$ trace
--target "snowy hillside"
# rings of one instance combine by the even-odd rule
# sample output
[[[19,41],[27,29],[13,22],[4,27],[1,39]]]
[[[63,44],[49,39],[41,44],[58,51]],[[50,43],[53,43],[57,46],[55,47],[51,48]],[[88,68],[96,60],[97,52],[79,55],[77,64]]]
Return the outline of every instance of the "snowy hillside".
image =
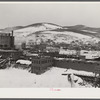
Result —
[[[45,31],[40,32],[36,33],[38,32],[34,33],[28,34],[23,33],[23,37],[22,34],[18,35],[18,39],[16,35],[16,43],[23,41],[27,40],[25,41],[29,42],[27,41],[32,40],[35,42],[36,42],[36,39],[41,42],[42,39],[43,42],[47,42],[45,41],[51,40],[56,43],[68,43],[69,44],[73,41],[77,41],[77,40],[84,43],[85,44],[90,42],[97,43],[99,40],[99,38],[92,37],[90,36],[77,33],[67,31],[61,32],[47,30]],[[38,39],[37,37],[38,35]],[[26,35],[28,36],[25,36]]]
[[[100,33],[100,28],[96,28],[90,27],[83,25],[77,25],[73,26],[64,26],[64,28],[66,28],[78,30],[84,30],[91,33]]]
[[[19,44],[24,41],[27,41],[31,39],[34,40],[35,39],[35,35],[34,35],[36,32],[38,32],[38,33],[42,31],[51,30],[61,28],[63,27],[53,24],[49,23],[41,23],[37,24],[29,25],[21,29],[15,30],[14,33],[15,39],[15,43]],[[31,36],[32,37],[27,37],[29,36],[31,35]],[[30,34],[34,34],[33,35],[32,35]]]
[[[14,31],[14,35],[17,36],[26,36],[32,33],[39,31],[52,30],[53,29],[62,28],[60,26],[47,23],[41,23],[35,26],[34,24],[33,26],[31,25],[24,27],[26,28],[19,29]]]
[[[75,43],[80,46],[86,44],[86,45],[88,44],[92,45],[92,44],[94,45],[100,41],[100,34],[98,33],[100,29],[100,28],[94,28],[88,27],[84,25],[83,25],[67,26],[69,27],[65,26],[66,27],[61,26],[51,23],[47,23],[43,22],[45,23],[37,23],[25,26],[19,26],[6,28],[3,30],[12,30],[10,29],[14,30],[15,41],[15,45],[21,45],[23,41],[24,42],[28,43],[30,41],[37,43],[41,43],[41,41],[45,42],[45,43],[49,40],[53,41],[56,44],[64,43],[67,44],[71,44],[72,42]]]

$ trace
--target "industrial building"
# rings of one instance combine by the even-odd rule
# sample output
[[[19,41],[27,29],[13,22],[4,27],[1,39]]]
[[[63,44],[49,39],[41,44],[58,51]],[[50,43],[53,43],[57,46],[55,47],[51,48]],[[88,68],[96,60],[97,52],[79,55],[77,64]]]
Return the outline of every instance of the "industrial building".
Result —
[[[52,57],[48,57],[44,56],[45,57],[35,57],[31,58],[32,63],[31,68],[31,72],[33,73],[40,74],[47,70],[49,68],[47,67],[52,67],[53,65],[53,58]]]
[[[13,49],[14,47],[14,40],[13,31],[10,33],[0,33],[0,49]]]
[[[0,33],[0,56],[1,56],[0,60],[1,58],[5,60],[9,58],[12,58],[13,61],[14,59],[14,61],[18,59],[18,57],[19,59],[22,54],[22,52],[18,50],[15,50],[14,41],[13,31],[8,33],[2,33],[4,32]],[[0,65],[1,65],[1,64],[0,63]]]

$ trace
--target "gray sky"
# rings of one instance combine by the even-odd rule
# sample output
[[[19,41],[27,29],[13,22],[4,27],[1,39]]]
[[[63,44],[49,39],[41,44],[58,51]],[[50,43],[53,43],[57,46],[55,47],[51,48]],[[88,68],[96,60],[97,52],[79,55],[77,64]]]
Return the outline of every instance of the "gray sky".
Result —
[[[3,28],[13,26],[26,25],[41,22],[47,22],[54,23],[60,25],[67,26],[72,25],[81,24],[94,27],[100,27],[100,3],[96,2],[95,3],[89,2],[84,3],[82,2],[78,3],[80,2],[71,3],[67,2],[60,3],[55,2],[38,2],[40,3],[32,2],[28,3],[0,3],[0,28]]]

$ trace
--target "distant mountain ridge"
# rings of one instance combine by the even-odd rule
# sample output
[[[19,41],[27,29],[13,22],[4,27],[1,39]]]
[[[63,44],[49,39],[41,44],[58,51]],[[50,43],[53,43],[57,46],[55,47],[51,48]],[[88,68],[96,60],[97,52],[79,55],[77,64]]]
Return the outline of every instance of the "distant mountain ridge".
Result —
[[[60,27],[62,27],[62,26],[51,23],[48,23],[44,22],[42,23],[36,23],[24,26],[19,26],[9,27],[2,29],[0,29],[0,31],[5,32],[9,32],[13,30],[17,30],[29,27],[38,27],[43,25],[48,24]]]
[[[99,44],[100,38],[100,28],[96,28],[88,27],[84,25],[67,26],[62,26],[51,23],[48,23],[44,22],[42,23],[36,23],[24,26],[8,27],[10,28],[1,29],[0,31],[5,32],[9,31],[14,30],[15,42],[16,45],[18,45],[22,43],[22,42],[26,42],[28,45],[29,41],[31,41],[35,43],[38,42],[36,43],[41,43],[41,42],[46,44],[47,43],[49,42],[47,41],[51,41],[53,45],[58,45],[63,43],[64,44],[72,44],[73,48],[76,44],[79,47],[83,46],[82,47],[90,45],[88,46],[95,46],[98,42]]]
[[[48,24],[60,27],[63,29],[75,30],[79,30],[77,31],[81,30],[79,31],[85,30],[93,32],[100,33],[100,28],[98,28],[88,27],[84,25],[80,25],[68,26],[63,26],[51,23],[48,23],[45,22],[41,23],[36,23],[24,26],[19,26],[9,27],[2,29],[0,29],[0,31],[5,32],[7,32],[8,30],[8,32],[12,30],[16,30],[29,27],[36,27],[41,26],[45,24]]]
[[[9,27],[2,29],[0,29],[1,32],[11,32],[13,30],[17,30],[25,27],[23,26],[15,26],[13,27]]]
[[[100,28],[96,28],[90,27],[83,25],[77,25],[73,26],[65,26],[62,28],[66,28],[79,30],[86,30],[96,32],[100,32]]]

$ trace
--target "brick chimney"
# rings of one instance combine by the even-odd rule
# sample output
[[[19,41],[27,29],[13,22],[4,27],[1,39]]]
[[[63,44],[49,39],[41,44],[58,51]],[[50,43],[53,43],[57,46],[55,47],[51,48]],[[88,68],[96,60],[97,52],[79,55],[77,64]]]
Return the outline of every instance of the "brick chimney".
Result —
[[[13,35],[13,29],[12,31],[12,37]]]

